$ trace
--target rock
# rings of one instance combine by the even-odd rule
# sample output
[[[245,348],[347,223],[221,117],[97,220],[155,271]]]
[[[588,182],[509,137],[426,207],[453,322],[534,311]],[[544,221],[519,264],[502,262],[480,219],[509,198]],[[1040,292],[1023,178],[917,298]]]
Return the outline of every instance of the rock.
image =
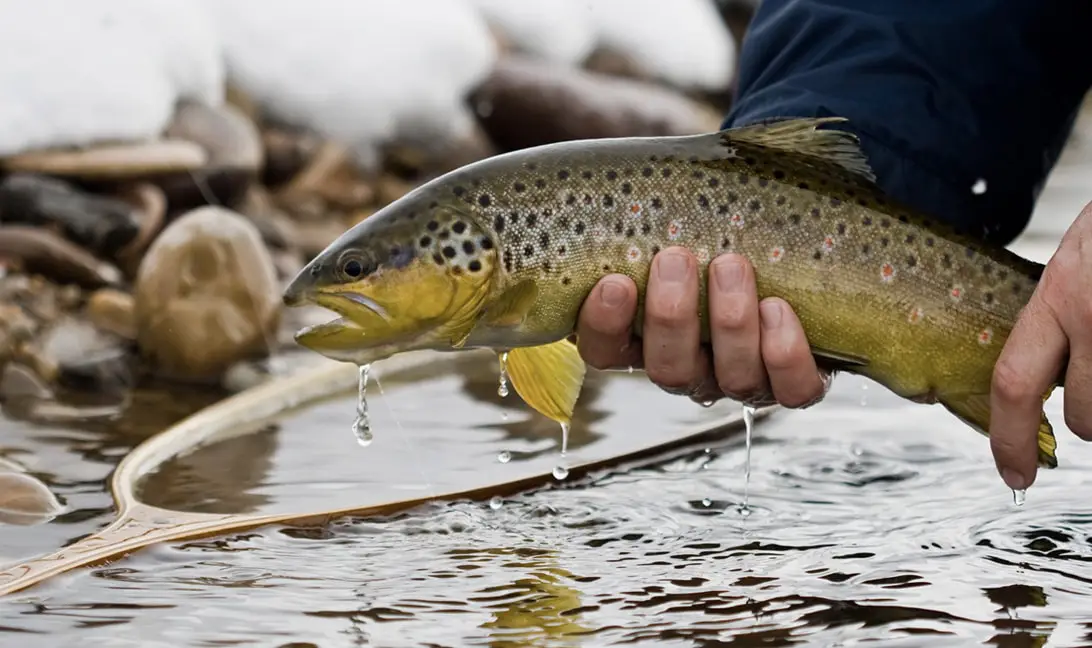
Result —
[[[475,123],[467,135],[456,139],[412,141],[406,139],[385,148],[386,163],[387,167],[400,166],[412,172],[415,176],[425,179],[432,178],[452,170],[494,155],[499,151],[479,124]]]
[[[64,511],[64,507],[56,497],[43,482],[29,475],[20,472],[0,471],[0,522],[15,525],[32,525],[48,522]]]
[[[584,63],[584,68],[590,72],[616,77],[620,77],[643,81],[653,81],[650,75],[628,55],[616,49],[604,46],[599,46],[593,50]]]
[[[276,197],[277,203],[299,218],[325,217],[329,209],[352,209],[369,203],[374,199],[375,193],[371,186],[359,176],[347,148],[335,142],[325,142],[308,163],[288,184],[278,191]],[[316,213],[316,205],[320,205]]]
[[[267,128],[262,132],[262,137],[265,154],[265,163],[262,180],[265,185],[275,187],[290,181],[305,167],[323,145],[322,139],[315,134],[276,128]]]
[[[85,311],[89,321],[101,330],[127,340],[136,340],[136,328],[133,297],[129,294],[119,290],[109,289],[102,289],[93,293],[88,299]]]
[[[267,354],[274,342],[280,315],[280,286],[270,254],[263,244],[257,228],[244,216],[220,207],[204,207],[185,214],[168,226],[150,247],[138,272],[134,296],[138,343],[143,354],[164,375],[188,379],[216,379],[232,364],[244,358]]]
[[[252,186],[248,192],[240,207],[239,211],[250,220],[258,229],[266,245],[277,250],[293,249],[297,244],[298,230],[296,223],[283,211],[275,205],[272,197],[264,187]]]
[[[117,267],[96,258],[82,248],[49,231],[29,226],[11,225],[6,226],[0,225],[0,257],[13,258],[24,271],[40,274],[61,283],[73,283],[83,287],[94,288],[121,283],[123,276]]]
[[[170,138],[195,142],[207,152],[209,158],[203,168],[192,172],[163,178],[159,181],[175,206],[190,206],[209,203],[234,206],[245,194],[249,186],[256,180],[264,159],[261,136],[255,124],[243,113],[230,105],[215,107],[195,102],[183,102],[178,107],[165,135]]]
[[[141,220],[136,207],[116,198],[87,193],[62,180],[32,174],[16,173],[5,178],[0,184],[0,224],[31,225],[59,230],[70,240],[98,255],[110,257],[135,239],[140,229]]]
[[[208,160],[208,154],[201,146],[190,141],[161,139],[137,143],[97,145],[81,149],[52,149],[28,152],[0,160],[0,169],[12,172],[25,172],[90,180],[114,180],[182,172],[195,171],[205,166]]]
[[[492,75],[471,97],[472,105],[479,106],[479,118],[491,140],[503,150],[514,150],[558,141],[610,137],[686,135],[719,130],[721,114],[674,90],[654,84],[608,76],[512,56],[498,62]],[[482,105],[489,106],[483,115]]]
[[[72,317],[66,317],[52,325],[38,341],[42,358],[52,366],[56,367],[56,381],[60,386],[70,389],[98,394],[125,392],[132,382],[127,353],[123,346],[124,339],[101,330],[89,321]]]
[[[12,362],[4,366],[3,372],[0,376],[0,402],[8,403],[13,400],[22,399],[47,399],[52,398],[53,394],[48,385],[31,369],[21,364]]]
[[[151,183],[142,182],[122,188],[118,196],[138,209],[140,216],[140,225],[137,234],[130,243],[120,250],[117,256],[128,276],[133,277],[147,247],[162,228],[165,221],[168,202],[163,190]]]
[[[330,220],[313,222],[301,224],[298,229],[298,233],[295,242],[296,246],[304,256],[309,258],[314,257],[348,229],[344,223],[332,219]]]

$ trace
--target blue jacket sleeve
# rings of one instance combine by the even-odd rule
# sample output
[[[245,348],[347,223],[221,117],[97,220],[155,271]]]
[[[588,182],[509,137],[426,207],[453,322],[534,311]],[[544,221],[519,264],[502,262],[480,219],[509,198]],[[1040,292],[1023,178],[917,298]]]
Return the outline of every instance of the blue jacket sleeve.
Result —
[[[772,118],[840,115],[849,119],[848,129],[858,134],[882,188],[896,200],[1002,245],[1014,239],[1027,224],[1042,185],[1060,153],[1092,78],[1085,40],[1092,31],[1092,2],[1081,0],[764,0],[756,13],[742,47],[737,98],[724,126],[737,126]]]

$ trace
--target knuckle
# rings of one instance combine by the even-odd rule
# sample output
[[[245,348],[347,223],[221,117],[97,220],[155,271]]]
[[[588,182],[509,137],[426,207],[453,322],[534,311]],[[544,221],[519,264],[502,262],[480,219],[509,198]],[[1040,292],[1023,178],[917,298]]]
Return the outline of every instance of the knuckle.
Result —
[[[646,326],[669,329],[674,328],[679,328],[685,321],[685,313],[674,303],[670,301],[657,299],[650,301],[646,309]]]
[[[992,376],[991,387],[992,394],[1003,403],[1011,405],[1021,405],[1038,398],[1026,376],[1026,372],[1016,367],[1007,358],[1003,357],[996,363]]]
[[[741,300],[733,300],[728,303],[722,304],[717,308],[712,309],[710,316],[712,326],[719,331],[737,332],[749,328],[751,322],[757,320],[757,302],[751,309]]]
[[[691,375],[681,367],[672,363],[659,362],[645,367],[646,374],[652,382],[663,389],[673,392],[687,391],[691,388],[695,381]]]

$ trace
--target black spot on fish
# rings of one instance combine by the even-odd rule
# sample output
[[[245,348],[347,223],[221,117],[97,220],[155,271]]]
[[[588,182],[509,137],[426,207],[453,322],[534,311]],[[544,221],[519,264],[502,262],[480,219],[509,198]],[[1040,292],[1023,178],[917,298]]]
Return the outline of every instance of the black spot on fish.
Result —
[[[927,237],[924,241],[926,246],[929,247],[933,247],[935,243],[935,241],[933,237]]]
[[[907,257],[906,262],[909,267],[915,267],[917,263],[917,260],[915,256],[911,255]]]
[[[632,227],[628,227],[625,232],[625,236],[628,238],[632,238],[635,234],[635,229]]]
[[[493,243],[491,239],[487,237],[484,237],[480,240],[479,245],[482,250],[491,250],[493,247]]]
[[[509,221],[512,226],[518,226],[519,222],[519,216],[520,216],[519,212],[511,211],[508,215]]]
[[[994,302],[994,296],[992,292],[986,292],[983,297],[985,304],[989,305]]]
[[[830,201],[831,206],[836,207],[840,206],[842,203],[841,199],[835,198],[831,198]]]
[[[715,188],[719,186],[719,179],[714,177],[710,177],[707,183],[710,188]]]
[[[523,193],[526,189],[526,185],[523,183],[518,181],[513,184],[513,189],[518,193]]]
[[[538,167],[537,163],[533,162],[529,162],[525,163],[525,168],[530,171],[535,171]]]
[[[445,261],[442,255],[438,253],[435,253],[431,256],[436,264],[441,266],[445,264]]]
[[[574,232],[579,235],[584,234],[586,227],[583,222],[577,222],[574,227]]]
[[[862,253],[866,255],[870,253],[870,245],[866,244],[863,244],[861,248]]]
[[[759,186],[763,188],[767,187],[769,183],[768,179],[764,177],[759,177],[758,182]]]
[[[1004,270],[1002,270],[998,272],[997,279],[1001,281],[1004,281],[1008,276],[1008,272]]]
[[[798,188],[804,190],[808,190],[809,188],[809,184],[805,182],[801,182],[797,184]]]
[[[642,224],[641,229],[641,233],[645,235],[649,234],[651,230],[651,225],[647,222],[646,222]]]
[[[718,206],[717,211],[718,215],[726,215],[730,212],[728,205],[723,204]]]
[[[441,241],[446,240],[450,238],[450,234],[449,230],[445,229],[444,229],[439,232],[438,237]]]
[[[654,197],[651,201],[651,207],[658,210],[662,208],[662,200],[658,197]]]
[[[549,247],[549,233],[545,231],[540,233],[539,239],[540,245],[544,249]]]
[[[577,198],[575,194],[571,192],[566,195],[565,204],[571,206],[577,202]]]
[[[651,168],[653,167],[645,166],[642,170],[642,175],[647,178],[652,176],[654,172],[655,171]]]
[[[786,176],[785,172],[779,169],[778,170],[774,170],[773,175],[774,178],[778,180],[784,180]]]
[[[708,197],[703,194],[699,194],[697,198],[699,205],[703,208],[709,208],[710,204]]]
[[[889,228],[891,224],[889,220],[885,218],[880,220],[880,226],[884,228]]]
[[[888,246],[890,241],[888,237],[881,237],[880,242],[882,247],[886,247]]]
[[[621,221],[620,220],[615,222],[614,228],[614,232],[617,234],[621,234],[623,230],[623,225]]]
[[[568,229],[570,222],[568,217],[563,215],[559,217],[559,221],[558,222],[559,226],[563,229]]]
[[[480,261],[476,260],[471,260],[468,264],[468,270],[471,272],[477,272],[481,270],[482,266]]]
[[[561,281],[563,285],[568,285],[571,283],[571,279],[567,276],[564,276]]]
[[[1011,290],[1013,294],[1019,294],[1021,290],[1021,288],[1019,284],[1014,282],[1011,286]]]
[[[915,240],[915,235],[913,234],[908,234],[905,239],[906,244],[912,244]]]
[[[533,212],[526,215],[526,228],[532,228],[536,227],[538,216]]]
[[[983,264],[982,268],[981,268],[983,276],[988,277],[990,276],[992,272],[992,268],[987,264]]]
[[[966,248],[965,252],[966,258],[970,259],[974,258],[976,253],[974,252],[976,251],[971,248]]]
[[[692,178],[697,179],[699,180],[704,178],[704,173],[700,171],[696,170],[691,173]]]
[[[457,252],[453,246],[444,246],[442,250],[444,256],[450,259],[456,256]]]
[[[728,237],[724,237],[721,242],[720,248],[724,249],[728,249],[731,245],[731,241]]]
[[[427,223],[427,230],[434,232],[439,229],[439,224],[436,220],[432,220]]]
[[[775,218],[772,223],[775,228],[779,229],[783,227],[784,225],[784,221],[780,218]]]
[[[468,255],[473,254],[476,249],[474,242],[469,240],[465,240],[462,245],[463,251]]]
[[[786,197],[782,195],[778,195],[775,201],[775,203],[779,206],[780,206],[784,205],[787,201]]]
[[[663,178],[669,178],[672,174],[672,169],[666,167],[662,169],[661,174]]]
[[[570,178],[570,173],[567,169],[563,169],[558,171],[557,176],[559,180],[566,180]]]
[[[650,251],[653,256],[654,256],[660,252],[660,247],[657,245],[653,245]]]
[[[952,266],[952,260],[949,254],[943,254],[941,261],[944,268],[950,269]]]
[[[563,245],[558,247],[557,252],[558,256],[563,256],[566,254],[567,250],[566,246]]]
[[[812,217],[817,219],[821,217],[821,213],[819,209],[817,208],[813,208],[810,213]]]
[[[605,174],[606,179],[610,181],[617,180],[618,176],[617,172],[614,170],[608,170]]]
[[[816,250],[813,254],[813,259],[816,260],[820,260],[822,257],[822,253],[820,250]]]
[[[632,184],[629,182],[624,182],[621,186],[621,192],[625,195],[630,195],[632,192]]]
[[[452,226],[452,230],[457,234],[462,234],[466,231],[467,225],[463,221],[458,221]]]
[[[591,205],[594,201],[593,197],[589,194],[584,194],[583,199],[584,204],[587,205]]]
[[[840,235],[844,235],[846,231],[846,225],[843,223],[839,223],[837,226],[837,233]]]
[[[614,200],[612,196],[608,194],[604,194],[602,198],[602,203],[604,207],[608,208],[614,206]]]
[[[749,183],[750,177],[746,174],[742,174],[742,173],[738,175],[738,180],[739,184],[743,184],[744,185]]]
[[[453,188],[453,192],[456,197],[460,197],[464,195],[467,190],[465,187],[457,185]]]
[[[512,255],[510,251],[505,251],[503,255],[503,260],[506,272],[511,272],[513,269],[513,259]]]
[[[862,219],[862,225],[868,226],[872,224],[872,218],[868,216],[864,216]]]
[[[547,183],[544,179],[540,178],[539,178],[535,180],[535,184],[536,188],[540,189],[544,189],[545,188]]]
[[[794,224],[799,224],[801,220],[801,215],[797,214],[794,213],[789,215],[790,221]]]
[[[534,253],[534,249],[532,245],[528,244],[523,247],[524,257],[531,257]]]
[[[727,204],[735,203],[738,199],[738,195],[734,192],[728,192],[726,195],[726,200]]]
[[[648,158],[650,162],[654,162],[658,161],[658,156],[656,155],[652,155]]]
[[[504,232],[505,227],[505,219],[503,215],[497,214],[494,219],[494,230],[498,233]]]
[[[541,266],[544,272],[549,273],[552,269],[552,264],[547,260],[546,260],[542,262]]]
[[[610,264],[603,264],[602,266],[602,270],[607,272],[611,272],[611,268]]]
[[[431,237],[426,235],[421,237],[419,241],[419,246],[422,248],[426,248],[430,246],[432,241]]]
[[[756,199],[749,201],[748,208],[749,206],[750,210],[756,212],[760,210],[762,206],[760,201]]]
[[[744,158],[745,163],[750,166],[754,166],[757,162],[756,158],[752,156],[749,156]]]

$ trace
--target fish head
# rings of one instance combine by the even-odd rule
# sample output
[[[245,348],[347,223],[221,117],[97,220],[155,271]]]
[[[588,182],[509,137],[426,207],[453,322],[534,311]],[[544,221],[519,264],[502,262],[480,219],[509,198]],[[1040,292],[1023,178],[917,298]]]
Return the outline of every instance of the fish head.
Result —
[[[468,207],[452,201],[430,199],[428,195],[415,192],[393,203],[349,229],[307,264],[284,290],[283,300],[288,306],[317,305],[341,315],[333,321],[302,329],[294,336],[298,344],[334,359],[364,364],[408,350],[458,348],[466,340],[482,312],[497,262],[496,241],[477,223]]]

